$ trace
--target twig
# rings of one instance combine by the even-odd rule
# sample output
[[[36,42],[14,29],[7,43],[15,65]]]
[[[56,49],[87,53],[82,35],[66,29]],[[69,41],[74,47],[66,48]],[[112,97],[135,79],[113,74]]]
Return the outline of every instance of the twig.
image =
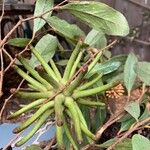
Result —
[[[66,0],[61,3],[55,6],[51,9],[47,11],[40,15],[36,16],[32,16],[25,19],[20,19],[16,25],[11,29],[13,30],[9,30],[11,31],[6,35],[2,41],[1,40],[0,47],[1,47],[5,44],[7,40],[11,35],[22,23],[27,21],[37,19],[35,18],[40,18],[46,14],[54,10],[58,10],[59,6],[60,6],[67,2],[69,0]]]
[[[8,102],[20,88],[24,81],[24,78],[20,83],[16,90],[15,89],[15,93],[14,91],[7,99],[6,98],[2,108],[0,112],[0,120],[2,120],[2,116],[5,108]]]
[[[54,137],[50,142],[44,149],[45,150],[50,150],[50,149],[56,140],[56,137]]]
[[[26,51],[27,51],[29,46],[32,42],[34,39],[35,35],[34,32],[30,41],[26,46],[24,49],[24,51],[23,49],[20,53],[16,54],[15,58],[13,59],[11,59],[11,61],[9,65],[8,65],[4,71],[6,73],[9,69],[15,62],[16,61],[18,56],[21,55]],[[12,58],[12,57],[11,56],[11,58]]]
[[[3,94],[3,89],[2,91],[3,83],[4,70],[3,57],[3,52],[1,50],[0,54],[1,64],[0,77],[0,98]]]
[[[145,41],[137,39],[132,39],[132,38],[128,36],[126,37],[125,38],[125,39],[131,41],[131,42],[135,42],[146,46],[150,46],[150,42]]]
[[[150,118],[148,118],[140,122],[137,122],[131,129],[126,132],[125,133],[122,137],[117,140],[114,144],[107,148],[107,150],[112,150],[117,144],[121,142],[126,138],[133,132],[136,130],[138,130],[136,129],[148,123],[150,123]]]
[[[20,133],[18,133],[6,146],[1,150],[7,150],[8,147],[14,143],[15,143],[15,142],[19,137],[22,133],[21,131]]]
[[[0,25],[2,20],[3,19],[5,6],[5,0],[3,0],[2,7],[2,13],[0,17]]]
[[[134,0],[127,0],[130,2],[136,5],[144,8],[150,10],[150,7],[147,5],[141,3]]]
[[[2,37],[1,36],[2,36],[1,33],[1,24],[4,14],[5,4],[5,0],[3,0],[2,7],[2,12],[0,17],[0,42]]]
[[[13,59],[11,55],[3,48],[2,51],[9,57],[10,61],[13,61]]]

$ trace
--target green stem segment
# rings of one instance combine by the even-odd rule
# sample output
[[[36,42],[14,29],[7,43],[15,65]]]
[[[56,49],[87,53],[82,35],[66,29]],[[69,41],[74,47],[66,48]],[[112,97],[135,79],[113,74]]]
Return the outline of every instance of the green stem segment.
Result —
[[[18,59],[19,59],[19,60],[27,70],[27,72],[28,70],[30,74],[42,84],[46,86],[45,87],[49,90],[51,90],[53,88],[46,80],[41,77],[37,71],[35,71],[26,59],[20,56]]]
[[[93,140],[96,140],[96,138],[94,134],[89,130],[88,131],[88,127],[87,129],[83,124],[82,122],[81,124],[81,128],[84,133],[90,138]]]
[[[8,117],[8,119],[12,119],[24,113],[33,108],[42,104],[42,102],[43,104],[46,99],[40,99],[38,100],[37,100],[25,106],[16,112],[12,114],[12,115]]]
[[[74,75],[79,64],[84,51],[81,51],[78,55],[77,59],[75,61],[70,73],[69,79]]]
[[[50,97],[55,93],[51,91],[43,92],[28,92],[20,91],[16,93],[15,96],[18,97],[24,98],[27,99],[35,99],[48,98]]]
[[[67,136],[69,141],[70,141],[72,145],[75,150],[78,150],[78,148],[72,136],[68,126],[65,120],[64,121],[64,126],[63,124],[64,130]],[[64,119],[65,119],[65,118],[64,117]]]
[[[102,51],[100,51],[96,56],[93,61],[88,67],[88,72],[92,71],[91,70],[99,60],[102,54]]]
[[[62,127],[56,125],[56,133],[57,145],[57,149],[60,150],[64,150],[64,146],[63,137],[63,132]]]
[[[63,104],[65,100],[65,96],[62,94],[60,94],[56,96],[55,99],[55,105],[54,103],[55,112],[56,122],[58,126],[62,126],[64,122],[63,121],[63,115],[64,105]]]
[[[105,91],[109,89],[118,84],[118,82],[111,82],[113,83],[109,83],[100,87],[95,88],[86,90],[80,91],[73,93],[73,98],[77,99],[78,98],[85,97],[100,93],[101,92]]]
[[[18,147],[22,145],[27,142],[31,137],[32,139],[32,137],[41,127],[46,121],[54,111],[52,108],[51,110],[47,110],[40,118],[35,124],[35,125],[31,131],[24,137],[18,142],[16,144],[17,148]]]
[[[60,73],[58,69],[53,60],[54,59],[50,59],[50,63],[53,70],[59,81],[60,80],[62,79],[62,78]]]
[[[26,128],[30,125],[43,114],[46,110],[51,109],[54,105],[54,101],[51,101],[46,104],[40,107],[34,115],[28,119],[18,127],[13,130],[13,133],[18,133],[25,129]]]
[[[77,91],[79,91],[87,89],[92,86],[101,79],[102,75],[101,73],[100,75],[99,75],[92,80],[80,86],[79,87],[78,89],[77,87]]]
[[[21,76],[31,84],[35,87],[37,88],[41,91],[46,91],[48,90],[44,87],[46,86],[44,86],[40,83],[31,77],[17,66],[14,66],[14,68],[19,75]]]
[[[67,89],[65,92],[66,95],[69,96],[71,95],[76,88],[78,85],[79,87],[80,82],[81,84],[81,79],[84,77],[85,73],[86,72],[81,72],[74,80],[71,84]]]
[[[60,84],[46,73],[44,72],[40,73],[40,75],[46,80],[56,89],[60,87]]]
[[[105,103],[100,102],[96,101],[87,100],[86,98],[86,100],[81,98],[77,100],[77,103],[88,106],[97,106],[105,108],[103,107],[105,107]]]
[[[57,76],[56,78],[55,74],[51,68],[45,61],[36,49],[32,47],[31,49],[36,58],[37,58],[44,68],[50,77],[51,77],[55,80],[58,81]]]
[[[80,39],[76,46],[72,53],[72,54],[68,62],[64,73],[63,80],[66,81],[69,79],[70,73],[74,63],[76,59],[78,54],[79,54],[81,46],[82,46],[82,42]]]
[[[65,105],[68,109],[71,114],[74,125],[75,131],[77,135],[77,137],[79,144],[81,144],[83,140],[82,137],[81,129],[80,126],[80,122],[79,118],[78,113],[76,110],[75,106],[74,105],[74,99],[73,101],[72,97],[66,97],[65,101]]]

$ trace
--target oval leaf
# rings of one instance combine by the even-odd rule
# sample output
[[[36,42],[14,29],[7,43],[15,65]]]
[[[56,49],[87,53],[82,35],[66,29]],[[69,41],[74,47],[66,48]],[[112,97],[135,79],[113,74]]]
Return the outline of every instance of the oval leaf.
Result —
[[[46,19],[48,24],[54,29],[54,31],[64,37],[74,41],[74,40],[78,41],[80,39],[78,38],[83,38],[85,36],[83,31],[77,26],[73,24],[69,24],[69,23],[62,19],[57,18],[59,17],[54,16],[52,17],[50,17]]]
[[[134,68],[136,64],[138,61],[137,57],[132,53],[130,53],[126,61],[124,69],[124,82],[126,87],[128,91],[129,94],[132,88],[136,78],[136,74],[134,70]]]
[[[6,43],[13,46],[24,48],[28,43],[29,43],[31,39],[25,38],[13,38],[15,39],[11,39]]]
[[[149,150],[150,148],[150,141],[148,139],[141,135],[137,134],[133,136],[132,139],[132,144],[133,150]]]
[[[88,78],[95,74],[96,73],[103,73],[105,75],[111,73],[115,71],[120,67],[121,63],[121,61],[119,61],[119,57],[115,57],[111,59],[106,62],[102,63],[96,64],[91,71],[87,73],[86,77],[88,77]]]
[[[92,30],[88,33],[88,34],[85,39],[85,43],[92,47],[100,49],[101,48],[102,48],[106,47],[107,43],[107,41],[105,35],[102,31],[98,31],[94,29]]]
[[[49,34],[48,34],[44,36],[43,36],[37,44],[36,43],[35,49],[38,50],[38,51],[45,60],[47,62],[54,56],[55,52],[55,51],[57,47],[58,42],[56,37]],[[35,67],[39,65],[40,65],[40,63],[36,58],[33,54],[30,60],[30,64],[34,67]]]
[[[121,127],[119,131],[120,132],[126,131],[127,130],[136,122],[134,118],[131,117],[131,118],[123,122],[121,122]]]
[[[35,10],[34,12],[34,16],[38,16],[43,14],[48,11],[52,9],[54,4],[54,0],[36,0]],[[33,29],[34,33],[35,33],[42,28],[45,24],[46,23],[45,20],[44,20],[40,18],[36,18],[38,19],[34,19],[34,25]],[[46,13],[45,15],[41,16],[45,19],[51,16],[52,11],[48,12],[50,13]]]
[[[114,9],[103,3],[91,1],[83,1],[81,2],[72,2],[68,4],[61,7],[59,8],[62,10],[66,10],[68,11],[75,16],[80,19],[88,25],[97,30],[101,30],[105,33],[109,35],[111,35],[126,36],[129,32],[129,27],[127,21],[123,15],[119,12]]]
[[[138,102],[131,102],[127,104],[124,109],[132,116],[138,121],[138,117],[140,116],[140,106]]]
[[[135,68],[135,72],[136,72],[138,76],[141,80],[142,81],[147,85],[150,85],[150,63],[148,62],[139,62]]]

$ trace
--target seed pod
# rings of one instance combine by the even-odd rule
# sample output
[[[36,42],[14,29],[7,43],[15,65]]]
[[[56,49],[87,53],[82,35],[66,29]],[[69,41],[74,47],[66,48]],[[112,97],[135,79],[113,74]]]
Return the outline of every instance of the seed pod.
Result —
[[[83,105],[90,106],[98,106],[103,108],[104,110],[105,106],[105,103],[100,102],[96,101],[86,100],[82,98],[81,98],[77,100],[77,103],[79,103]]]
[[[40,99],[38,100],[37,100],[25,106],[21,109],[14,113],[10,116],[9,115],[8,119],[12,119],[24,113],[25,112],[26,112],[31,109],[37,106],[38,106],[43,103],[46,99]]]
[[[70,58],[65,69],[64,73],[63,80],[67,81],[69,78],[71,70],[75,60],[76,60],[76,58],[80,51],[80,49],[82,45],[82,41],[80,39],[72,53]]]
[[[105,85],[91,89],[83,90],[84,91],[79,91],[75,93],[73,93],[72,97],[73,95],[73,98],[77,99],[78,98],[85,97],[100,93],[104,91],[109,89],[110,88],[111,88],[117,84],[119,83],[117,82],[113,82],[109,83]]]
[[[54,102],[55,100],[54,104],[55,112],[56,122],[58,126],[62,126],[63,124],[63,115],[64,105],[63,104],[65,100],[65,98],[63,94],[60,94],[56,96]]]
[[[64,150],[64,146],[63,137],[62,125],[61,127],[56,125],[56,133],[57,145],[57,149],[60,150]]]
[[[53,60],[54,59],[50,59],[50,63],[53,70],[58,79],[61,80],[62,78],[60,73],[58,69]]]
[[[74,80],[71,84],[67,89],[65,92],[65,95],[70,96],[77,86],[79,86],[80,83],[82,78],[84,77],[85,73],[86,72],[81,72]]]
[[[77,88],[77,91],[79,91],[87,89],[91,87],[92,86],[101,79],[102,75],[101,73],[100,76],[99,74],[96,78],[95,76],[94,79],[90,81],[85,83]]]
[[[33,100],[43,98],[48,98],[54,94],[54,92],[53,91],[41,92],[28,92],[20,91],[14,94],[16,95],[14,96],[23,98],[28,99],[35,99]]]
[[[47,73],[48,73],[49,77],[53,78],[54,80],[58,81],[58,80],[55,74],[51,68],[45,61],[44,59],[35,48],[32,47],[31,50],[35,56],[39,61]]]
[[[96,138],[94,134],[85,126],[84,126],[82,122],[81,123],[81,128],[84,133],[93,140],[96,140]]]
[[[79,118],[78,113],[76,110],[75,106],[74,105],[74,101],[72,97],[66,97],[65,101],[65,105],[68,109],[71,114],[74,125],[75,130],[79,144],[81,144],[83,139],[82,140],[82,135],[80,126],[80,122]]]
[[[32,117],[28,119],[18,127],[13,130],[13,133],[19,133],[20,132],[29,126],[37,119],[47,110],[53,107],[54,105],[54,101],[51,101],[47,103],[42,106],[41,107]]]
[[[19,59],[19,60],[27,70],[27,72],[28,70],[30,74],[42,84],[46,86],[45,87],[49,90],[51,90],[53,88],[46,80],[41,77],[37,71],[33,69],[33,68],[26,59],[20,56],[18,59]]]
[[[41,127],[46,121],[49,117],[54,111],[52,108],[51,110],[47,110],[40,118],[35,124],[35,125],[31,131],[19,141],[17,142],[15,146],[19,147],[20,146],[27,142],[31,137],[32,139],[32,137]]]
[[[87,126],[87,124],[81,111],[77,103],[75,102],[74,101],[74,105],[77,111],[80,121],[80,123],[81,121],[86,128]]]
[[[101,50],[96,56],[89,66],[88,67],[88,71],[89,73],[96,64],[99,60],[103,53],[102,52]]]
[[[36,80],[31,77],[17,66],[14,66],[15,69],[17,73],[30,83],[32,85],[37,88],[39,88],[40,91],[46,91],[48,90],[44,87],[46,86],[44,86]]]
[[[64,125],[63,123],[64,130],[68,138],[68,139],[71,143],[72,144],[74,149],[77,150],[78,150],[78,148],[72,136],[68,126],[65,120],[65,117],[64,119]]]
[[[74,74],[77,68],[80,63],[80,61],[84,51],[82,50],[78,55],[72,67],[69,78],[71,78]]]

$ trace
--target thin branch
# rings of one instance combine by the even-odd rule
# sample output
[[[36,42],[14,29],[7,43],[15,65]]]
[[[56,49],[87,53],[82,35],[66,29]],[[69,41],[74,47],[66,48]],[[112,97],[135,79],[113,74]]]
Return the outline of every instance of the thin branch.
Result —
[[[22,133],[21,131],[20,133],[18,133],[6,146],[1,150],[8,150],[8,147],[15,143],[15,141],[19,138]]]
[[[114,144],[107,148],[107,150],[113,150],[116,145],[121,142],[125,139],[133,132],[136,130],[138,130],[136,129],[146,124],[149,124],[150,122],[150,118],[148,118],[140,122],[137,122],[131,129],[124,133],[125,134],[114,143]]]
[[[147,5],[141,3],[134,0],[127,0],[130,2],[136,5],[144,8],[150,10],[150,7]]]
[[[14,89],[16,90],[12,93],[14,94],[12,94],[6,99],[5,100],[5,101],[2,108],[0,112],[0,120],[2,120],[2,116],[5,108],[8,102],[20,88],[24,81],[24,78],[20,83],[18,87],[16,88],[18,89]]]
[[[56,140],[56,137],[54,137],[50,142],[44,149],[45,150],[50,150],[52,146]]]
[[[3,0],[2,7],[2,13],[0,17],[0,24],[3,18],[4,14],[5,3],[5,0]]]
[[[11,35],[22,23],[27,21],[37,19],[35,18],[40,18],[46,14],[54,10],[58,10],[59,9],[59,5],[60,6],[67,2],[69,0],[66,0],[61,3],[57,5],[51,9],[47,11],[40,15],[36,16],[32,16],[25,19],[20,19],[16,25],[11,29],[13,30],[9,30],[11,31],[6,35],[2,41],[1,40],[0,47],[1,47],[6,43],[8,39]]]
[[[10,61],[13,61],[13,59],[11,55],[3,48],[2,51],[9,57]]]
[[[2,13],[0,17],[0,30],[2,33],[1,28],[1,24],[4,14],[5,4],[5,0],[3,0],[2,7]],[[2,36],[0,32],[0,40],[0,42],[2,37],[1,36]]]
[[[2,92],[3,84],[3,80],[4,74],[4,70],[3,57],[3,51],[1,51],[0,54],[1,65],[0,76],[0,98],[3,94],[3,90]]]
[[[135,42],[139,44],[145,45],[146,46],[150,46],[150,42],[137,39],[134,39],[128,36],[126,37],[125,38],[125,39],[131,42]]]
[[[34,33],[30,41],[26,46],[24,49],[24,51],[23,49],[20,53],[16,54],[15,58],[11,60],[10,64],[8,65],[4,71],[6,73],[9,69],[15,62],[16,61],[18,56],[23,54],[23,53],[29,49],[29,46],[32,42],[34,39],[35,35]]]

